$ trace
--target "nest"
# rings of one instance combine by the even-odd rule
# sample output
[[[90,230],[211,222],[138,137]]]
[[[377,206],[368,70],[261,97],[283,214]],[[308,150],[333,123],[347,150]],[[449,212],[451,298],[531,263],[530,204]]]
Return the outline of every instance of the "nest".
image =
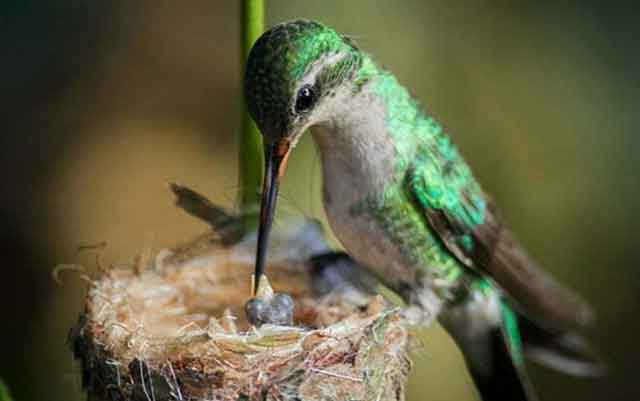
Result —
[[[182,246],[160,252],[150,261],[128,269],[111,269],[90,284],[84,311],[70,336],[74,354],[81,362],[83,381],[91,400],[109,401],[214,400],[402,400],[410,363],[406,353],[408,340],[407,324],[399,310],[369,290],[362,280],[353,280],[353,272],[359,272],[349,259],[330,251],[315,223],[290,224],[283,230],[274,232],[268,267],[269,280],[276,290],[290,294],[295,301],[294,326],[264,325],[256,328],[247,322],[243,308],[249,296],[255,238],[253,233],[238,235],[237,220],[217,208],[212,219],[211,206],[189,192],[187,198],[196,200],[197,209],[184,206],[184,187],[174,187],[180,206],[191,212],[207,210],[214,230]]]

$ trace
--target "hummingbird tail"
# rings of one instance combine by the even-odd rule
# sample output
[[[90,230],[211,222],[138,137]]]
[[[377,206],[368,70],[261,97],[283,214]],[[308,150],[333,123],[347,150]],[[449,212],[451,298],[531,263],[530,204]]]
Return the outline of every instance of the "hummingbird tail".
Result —
[[[537,397],[531,384],[525,368],[523,348],[518,323],[518,316],[497,291],[488,286],[485,291],[472,292],[467,300],[443,310],[438,319],[459,346],[465,359],[468,368],[483,401],[505,400],[524,401],[536,401]]]
[[[504,298],[495,293],[488,298],[480,299],[456,307],[439,320],[451,334],[461,348],[472,377],[483,401],[499,400],[534,401],[538,399],[526,371],[525,358],[567,374],[579,376],[599,376],[607,371],[599,356],[581,336],[574,332],[552,333],[541,328],[528,318],[514,311]]]
[[[520,401],[535,401],[537,398],[524,367],[518,366],[514,362],[511,354],[506,345],[507,343],[499,329],[497,329],[491,333],[491,351],[493,358],[491,372],[489,375],[479,374],[472,369],[470,372],[480,396],[483,401],[507,400]]]
[[[581,377],[598,377],[606,374],[608,369],[601,354],[578,332],[560,332],[554,333],[543,329],[524,316],[518,314],[519,328],[521,333],[523,345],[523,351],[526,358],[546,367],[563,373]]]
[[[490,329],[485,344],[488,348],[489,357],[484,359],[482,369],[476,369],[480,361],[469,361],[474,355],[465,355],[473,379],[483,401],[507,400],[520,401],[536,401],[538,398],[528,376],[524,362],[524,357],[517,316],[506,303],[500,301],[500,324]]]

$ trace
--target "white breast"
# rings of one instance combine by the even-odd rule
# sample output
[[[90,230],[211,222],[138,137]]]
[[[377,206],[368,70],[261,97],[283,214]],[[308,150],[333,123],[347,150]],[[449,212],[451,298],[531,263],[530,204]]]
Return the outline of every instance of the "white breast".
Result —
[[[386,111],[373,95],[365,92],[357,96],[349,98],[349,104],[338,104],[333,106],[342,110],[326,113],[334,118],[313,128],[313,134],[320,151],[323,175],[323,190],[324,204],[329,222],[335,234],[350,255],[360,263],[366,266],[387,285],[393,288],[401,288],[400,282],[415,283],[416,268],[410,265],[373,218],[367,215],[354,216],[350,211],[352,206],[369,196],[381,193],[395,177],[395,149],[394,144],[386,129],[384,120]]]

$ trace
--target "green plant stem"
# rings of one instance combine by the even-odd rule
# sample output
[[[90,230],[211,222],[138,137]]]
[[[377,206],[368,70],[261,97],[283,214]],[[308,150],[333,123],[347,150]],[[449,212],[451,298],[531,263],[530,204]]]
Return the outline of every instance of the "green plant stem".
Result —
[[[247,111],[245,103],[243,101],[242,128],[239,151],[239,170],[240,204],[242,212],[248,212],[255,209],[259,201],[259,189],[262,181],[263,153],[262,139],[259,131]],[[242,66],[243,76],[246,69],[246,63],[251,47],[264,30],[264,0],[242,0],[241,9],[242,17],[242,36],[241,40],[242,52]],[[251,224],[246,218],[244,223]]]
[[[1,379],[0,382],[0,401],[11,401],[11,398],[8,390],[2,381]]]

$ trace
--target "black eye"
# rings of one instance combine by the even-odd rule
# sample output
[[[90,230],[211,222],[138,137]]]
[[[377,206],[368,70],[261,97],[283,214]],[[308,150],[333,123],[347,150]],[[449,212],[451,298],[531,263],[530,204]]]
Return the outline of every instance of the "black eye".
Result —
[[[298,92],[296,100],[295,108],[295,112],[299,113],[307,111],[312,107],[316,100],[316,96],[315,89],[310,85],[304,85]]]

